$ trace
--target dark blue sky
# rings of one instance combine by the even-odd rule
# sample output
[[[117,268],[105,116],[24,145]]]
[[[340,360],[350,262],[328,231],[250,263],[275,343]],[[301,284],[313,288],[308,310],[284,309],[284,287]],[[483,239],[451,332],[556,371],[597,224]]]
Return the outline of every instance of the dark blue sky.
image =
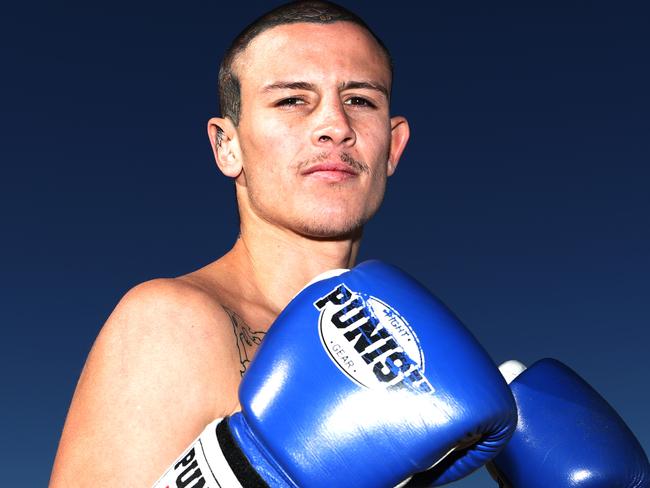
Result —
[[[361,258],[380,258],[403,267],[426,284],[458,314],[498,362],[514,357],[529,363],[548,355],[564,361],[592,383],[621,414],[647,451],[650,447],[648,373],[650,254],[650,16],[643,4],[580,1],[551,3],[431,2],[349,2],[343,2],[367,20],[394,53],[396,69],[392,111],[408,116],[413,135],[380,212],[367,229]],[[0,461],[6,486],[45,486],[73,389],[95,335],[122,294],[135,284],[154,277],[179,275],[221,256],[235,241],[237,226],[232,185],[216,170],[205,132],[206,119],[218,113],[215,76],[222,51],[239,29],[276,2],[116,3],[65,2],[3,6],[0,16],[0,162],[1,304],[2,438]],[[469,488],[492,485],[483,472],[453,486]]]

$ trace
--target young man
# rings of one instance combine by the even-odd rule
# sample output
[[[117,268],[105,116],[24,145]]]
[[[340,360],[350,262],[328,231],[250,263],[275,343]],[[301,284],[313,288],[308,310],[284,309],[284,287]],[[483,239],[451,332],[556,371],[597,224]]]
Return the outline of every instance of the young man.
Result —
[[[211,420],[238,411],[237,387],[265,332],[295,293],[316,275],[328,269],[353,267],[359,247],[363,226],[381,205],[387,177],[394,172],[409,136],[407,120],[390,114],[391,65],[388,51],[360,19],[338,6],[320,2],[299,2],[278,8],[249,26],[235,41],[223,60],[219,78],[222,116],[208,121],[208,133],[219,170],[234,180],[241,223],[240,236],[226,255],[201,269],[178,278],[154,280],[135,287],[120,301],[96,340],[80,378],[64,428],[51,479],[51,486],[150,486]]]

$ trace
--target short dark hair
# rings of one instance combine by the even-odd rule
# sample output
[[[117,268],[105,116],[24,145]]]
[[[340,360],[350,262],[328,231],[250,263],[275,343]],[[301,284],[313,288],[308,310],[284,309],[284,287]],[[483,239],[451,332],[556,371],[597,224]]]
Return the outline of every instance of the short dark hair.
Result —
[[[244,51],[255,37],[267,30],[280,25],[296,23],[312,23],[327,24],[342,21],[350,22],[363,28],[376,40],[385,55],[392,76],[392,59],[387,48],[379,38],[360,17],[343,7],[328,1],[302,0],[288,3],[280,6],[268,12],[247,26],[234,40],[226,52],[220,65],[218,81],[219,85],[219,97],[222,116],[230,118],[235,125],[239,124],[241,104],[241,96],[240,81],[232,66],[238,54]]]

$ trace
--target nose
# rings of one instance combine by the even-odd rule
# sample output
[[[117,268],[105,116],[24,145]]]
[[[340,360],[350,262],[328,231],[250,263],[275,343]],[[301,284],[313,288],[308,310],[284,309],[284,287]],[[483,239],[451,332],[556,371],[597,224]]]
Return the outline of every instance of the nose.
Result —
[[[317,123],[312,135],[312,141],[314,145],[321,146],[340,146],[338,145],[350,146],[354,145],[356,141],[356,134],[350,122],[349,118],[341,101],[337,98],[335,101],[327,102],[323,100],[322,105],[319,110]]]

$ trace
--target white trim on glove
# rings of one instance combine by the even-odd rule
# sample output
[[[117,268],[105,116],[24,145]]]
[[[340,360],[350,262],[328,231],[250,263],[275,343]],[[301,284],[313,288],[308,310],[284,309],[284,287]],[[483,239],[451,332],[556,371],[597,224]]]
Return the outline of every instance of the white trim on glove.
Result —
[[[243,488],[230,467],[223,454],[216,435],[216,426],[224,419],[216,419],[208,425],[196,439],[154,484],[152,488],[167,488],[181,486],[194,486],[202,477],[205,483],[202,488]]]

